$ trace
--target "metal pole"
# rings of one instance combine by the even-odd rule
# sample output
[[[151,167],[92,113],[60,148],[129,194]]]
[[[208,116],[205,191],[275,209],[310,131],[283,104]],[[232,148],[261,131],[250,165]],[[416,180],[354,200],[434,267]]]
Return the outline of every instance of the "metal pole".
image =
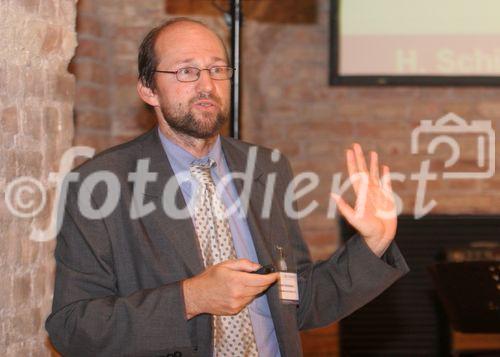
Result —
[[[240,0],[231,0],[231,62],[235,70],[235,72],[232,83],[231,108],[231,118],[230,133],[233,138],[240,139],[240,118],[239,120],[240,112],[240,60],[241,12],[241,7]]]

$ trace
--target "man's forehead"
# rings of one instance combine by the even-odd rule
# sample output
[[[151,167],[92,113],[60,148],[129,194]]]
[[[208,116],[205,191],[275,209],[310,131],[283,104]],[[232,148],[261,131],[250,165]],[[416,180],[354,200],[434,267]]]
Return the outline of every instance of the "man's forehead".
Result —
[[[173,62],[174,65],[186,63],[193,63],[200,59],[196,57],[186,57]],[[226,58],[217,56],[213,56],[209,58],[210,62],[226,62]]]
[[[188,62],[196,60],[199,55],[210,56],[213,61],[221,60],[226,62],[226,55],[224,47],[221,40],[214,32],[202,25],[188,22],[182,22],[174,24],[170,27],[165,29],[158,37],[155,48],[160,61],[167,56],[173,63],[184,62]]]

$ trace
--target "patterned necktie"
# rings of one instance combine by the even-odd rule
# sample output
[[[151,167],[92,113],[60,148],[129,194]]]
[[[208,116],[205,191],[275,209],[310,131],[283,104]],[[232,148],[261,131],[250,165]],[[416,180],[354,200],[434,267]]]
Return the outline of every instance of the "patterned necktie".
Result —
[[[191,175],[198,183],[198,189],[195,196],[194,223],[205,266],[215,265],[224,261],[237,258],[226,213],[225,206],[216,194],[216,188],[209,169],[216,164],[211,158],[208,163],[203,165],[192,164],[190,168]],[[214,316],[213,320],[214,338],[214,356],[225,356],[229,357],[242,356],[258,356],[257,348],[248,309],[246,306],[242,311],[235,315],[229,316]]]

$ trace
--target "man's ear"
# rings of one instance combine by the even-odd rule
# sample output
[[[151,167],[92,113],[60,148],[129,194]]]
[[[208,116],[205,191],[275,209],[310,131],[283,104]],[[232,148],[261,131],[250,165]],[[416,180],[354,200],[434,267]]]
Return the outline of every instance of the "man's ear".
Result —
[[[156,93],[150,88],[146,87],[141,81],[142,80],[138,80],[137,85],[137,91],[141,99],[148,104],[154,107],[158,107],[159,106],[158,97]]]

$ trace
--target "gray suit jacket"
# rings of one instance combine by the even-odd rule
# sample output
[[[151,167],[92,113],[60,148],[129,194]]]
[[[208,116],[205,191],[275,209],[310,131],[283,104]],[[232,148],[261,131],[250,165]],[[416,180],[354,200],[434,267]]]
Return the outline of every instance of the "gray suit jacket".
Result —
[[[54,346],[65,356],[163,356],[170,355],[195,356],[210,356],[212,352],[211,314],[203,314],[186,321],[180,281],[199,273],[204,269],[191,219],[174,219],[167,216],[162,208],[162,191],[173,174],[155,128],[137,139],[105,151],[75,170],[80,176],[79,181],[69,183],[62,228],[58,236],[55,254],[57,265],[53,310],[45,324]],[[270,150],[259,147],[247,219],[260,264],[278,263],[276,245],[284,247],[288,269],[298,273],[300,302],[298,306],[282,304],[279,300],[277,286],[273,286],[266,292],[282,357],[302,355],[298,330],[324,326],[347,315],[374,298],[409,270],[394,242],[381,259],[374,255],[359,236],[353,237],[326,261],[312,263],[297,222],[284,214],[283,199],[286,188],[292,177],[290,166],[283,156],[277,163],[271,161]],[[99,170],[111,171],[118,178],[120,185],[120,197],[116,208],[108,215],[99,219],[87,219],[78,208],[79,195],[90,194],[93,207],[101,207],[107,196],[107,185],[101,180],[90,193],[81,187],[82,180]],[[145,217],[131,219],[129,215],[134,186],[127,180],[129,172],[136,171],[137,160],[150,159],[149,171],[158,173],[157,180],[148,184],[141,196],[145,203],[152,202],[157,208]],[[221,145],[231,172],[244,172],[249,144],[223,137]],[[278,172],[270,217],[264,220],[261,215],[266,179],[271,172]],[[180,188],[174,198],[178,207],[184,207],[185,203]],[[236,181],[237,190],[242,191],[242,181]]]

